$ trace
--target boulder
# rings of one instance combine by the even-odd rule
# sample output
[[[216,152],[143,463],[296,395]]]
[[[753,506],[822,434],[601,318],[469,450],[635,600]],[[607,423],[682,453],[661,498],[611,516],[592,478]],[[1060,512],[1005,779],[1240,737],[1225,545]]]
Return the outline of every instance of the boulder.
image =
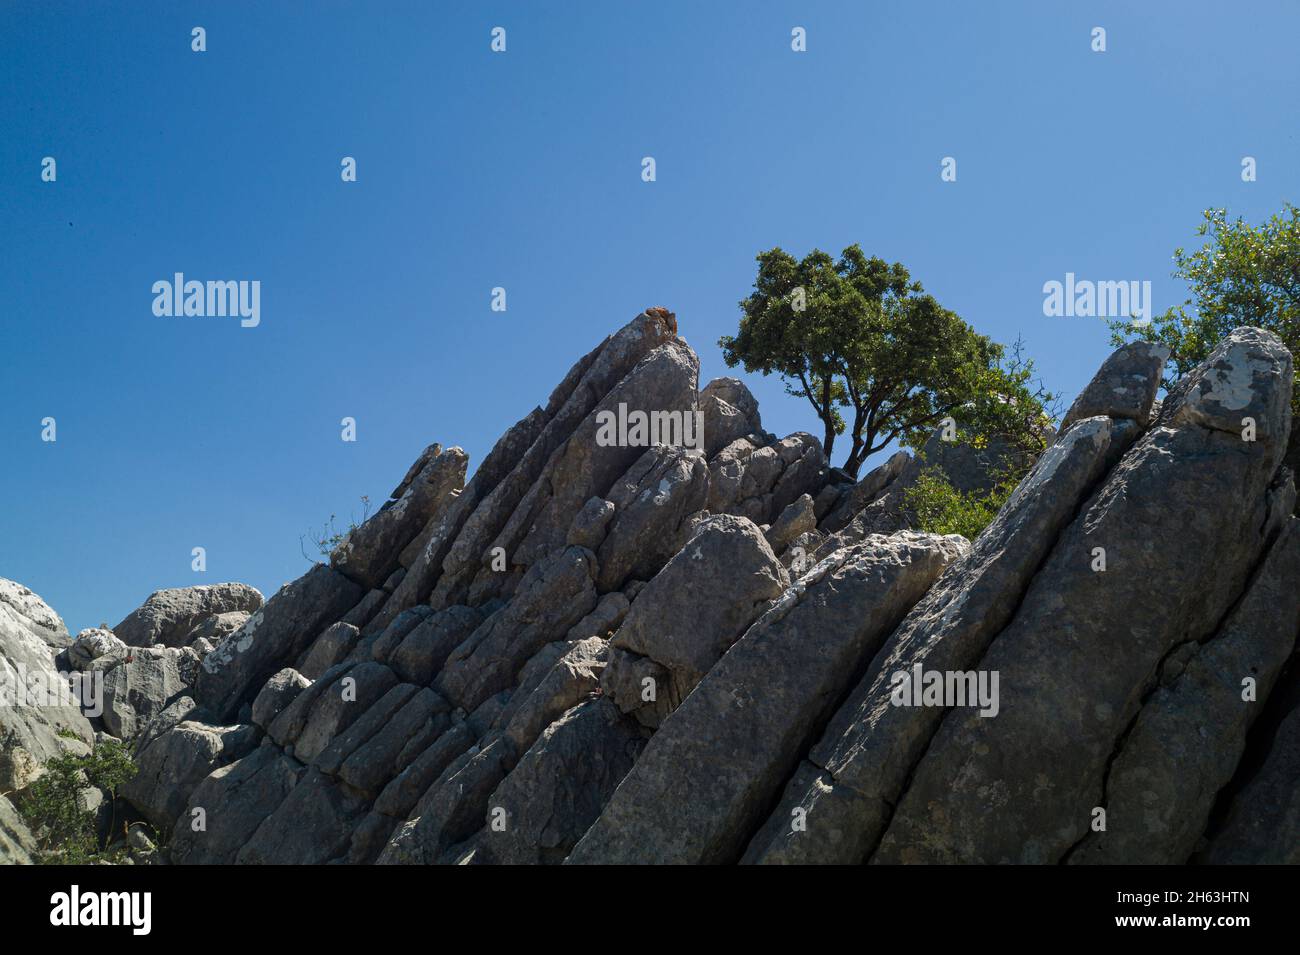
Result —
[[[1078,395],[1063,419],[1059,430],[1062,434],[1080,420],[1100,415],[1118,419],[1132,419],[1143,427],[1148,426],[1164,366],[1169,357],[1169,349],[1162,345],[1136,340],[1123,346],[1109,356],[1084,390]]]
[[[111,630],[125,645],[150,647],[160,644],[171,647],[187,645],[191,631],[208,617],[232,611],[254,612],[263,606],[263,596],[257,589],[241,583],[224,583],[156,591],[138,608]]]
[[[138,773],[121,787],[120,795],[129,802],[160,832],[169,832],[197,786],[220,765],[231,762],[251,752],[257,745],[257,730],[250,725],[222,727],[196,722],[182,722],[152,741],[137,756]]]
[[[103,673],[104,699],[103,723],[110,733],[121,740],[133,740],[137,733],[146,723],[189,689],[192,681],[187,681],[183,663],[186,659],[175,649],[132,646],[94,660],[91,665],[92,672]]]
[[[0,579],[0,793],[21,791],[42,774],[45,762],[66,752],[87,752],[93,733],[65,676],[60,674],[54,665],[54,651],[68,646],[67,631],[58,615],[33,592],[11,581]]]
[[[790,586],[790,578],[755,525],[745,518],[722,515],[703,520],[696,533],[643,589],[610,643],[614,648],[650,659],[667,670],[667,683],[657,686],[654,703],[643,702],[642,686],[616,680],[605,688],[623,713],[634,713],[647,726],[656,726],[672,712],[757,617]]]
[[[252,722],[263,730],[267,730],[276,717],[305,689],[313,682],[292,668],[285,668],[274,675],[266,682],[253,701],[251,712]]]
[[[201,620],[184,638],[183,645],[195,647],[198,640],[205,640],[214,647],[218,645],[227,637],[242,627],[251,615],[249,611],[240,610],[214,614]]]
[[[95,659],[117,651],[125,651],[126,645],[109,630],[96,628],[81,631],[66,651],[69,665],[78,670],[86,670]]]

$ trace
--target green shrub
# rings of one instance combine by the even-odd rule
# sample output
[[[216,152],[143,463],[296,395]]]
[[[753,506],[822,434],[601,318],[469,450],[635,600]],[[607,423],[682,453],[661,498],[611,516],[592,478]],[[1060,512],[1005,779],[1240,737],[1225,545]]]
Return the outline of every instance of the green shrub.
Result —
[[[905,501],[916,517],[916,529],[939,534],[959,534],[973,541],[993,520],[1018,483],[1018,476],[1009,473],[1002,475],[994,486],[987,492],[962,492],[954,487],[939,468],[931,466],[923,470],[914,484],[905,490]]]
[[[114,801],[118,789],[139,771],[126,746],[118,741],[109,740],[98,745],[87,755],[65,754],[48,761],[42,775],[19,801],[19,809],[37,841],[37,861],[42,864],[89,864],[100,861],[115,861],[119,853],[103,851],[99,841],[95,814],[83,808],[79,799],[80,792],[89,787],[105,790]]]

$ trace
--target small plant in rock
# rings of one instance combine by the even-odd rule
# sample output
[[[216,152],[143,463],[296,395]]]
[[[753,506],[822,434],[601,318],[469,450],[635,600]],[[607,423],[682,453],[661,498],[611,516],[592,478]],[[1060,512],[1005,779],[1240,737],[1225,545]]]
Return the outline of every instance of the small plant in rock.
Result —
[[[326,562],[337,546],[347,539],[349,535],[370,517],[370,499],[368,495],[362,495],[360,499],[362,506],[362,514],[360,520],[352,517],[346,530],[338,530],[334,524],[338,516],[331,514],[328,520],[318,529],[313,529],[300,536],[300,549],[305,559],[314,564]],[[308,552],[308,545],[311,545],[311,553]]]

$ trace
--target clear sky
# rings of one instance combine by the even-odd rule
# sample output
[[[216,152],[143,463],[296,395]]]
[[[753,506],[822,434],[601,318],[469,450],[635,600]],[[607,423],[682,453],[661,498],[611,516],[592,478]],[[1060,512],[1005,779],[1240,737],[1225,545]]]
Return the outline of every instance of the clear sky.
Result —
[[[461,444],[477,462],[503,430],[544,399],[575,359],[648,305],[668,305],[701,358],[703,381],[727,373],[715,341],[734,329],[762,248],[839,250],[850,243],[908,267],[941,302],[1001,342],[1022,336],[1049,386],[1072,398],[1110,349],[1101,319],[1044,317],[1042,284],[1053,279],[1152,280],[1156,311],[1184,297],[1169,260],[1211,205],[1257,220],[1299,198],[1300,4],[959,2],[349,3],[4,3],[0,15],[0,574],[33,588],[77,629],[118,621],[157,588],[240,579],[269,593],[307,569],[298,537],[336,513],[344,523],[364,495],[381,502],[427,443]],[[155,317],[151,286],[179,271],[194,279],[261,281],[261,325],[243,329],[236,318]],[[751,379],[768,430],[818,430],[805,403],[784,396],[777,379]],[[1241,181],[1241,157],[1257,158],[1258,182]],[[191,571],[192,547],[207,548],[207,573]],[[357,442],[340,441],[342,417],[357,419]],[[342,157],[356,157],[358,181],[341,181]],[[490,51],[492,27],[506,28],[506,53]],[[957,159],[957,182],[940,181],[943,157]],[[507,289],[507,312],[489,309],[494,286]],[[206,28],[207,52],[191,51],[192,27]],[[657,182],[641,181],[642,157],[656,158]],[[44,417],[57,419],[57,442],[40,440]],[[791,51],[793,27],[806,28],[807,52]],[[1093,27],[1106,28],[1106,53],[1091,50]],[[57,180],[41,181],[43,157],[56,158]]]

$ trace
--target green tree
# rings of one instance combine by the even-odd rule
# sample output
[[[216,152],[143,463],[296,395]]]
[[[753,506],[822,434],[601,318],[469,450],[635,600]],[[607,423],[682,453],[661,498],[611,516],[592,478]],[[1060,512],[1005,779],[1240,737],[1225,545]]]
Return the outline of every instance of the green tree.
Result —
[[[857,244],[845,249],[838,260],[816,249],[800,261],[778,247],[759,254],[754,290],[740,305],[742,312],[738,333],[719,340],[728,366],[781,376],[788,394],[808,400],[823,425],[823,448],[830,461],[837,435],[848,432],[852,445],[843,469],[855,478],[863,461],[895,440],[917,446],[947,417],[952,416],[969,434],[998,434],[1032,451],[1041,450],[1045,424],[1051,423],[1043,404],[1054,397],[1030,384],[1034,367],[1015,353],[1008,362],[1004,347],[981,335],[928,294],[902,264],[866,256]]]
[[[1170,374],[1166,376],[1165,387],[1203,361],[1226,334],[1242,324],[1263,327],[1277,334],[1293,353],[1300,353],[1300,209],[1290,203],[1258,227],[1241,219],[1229,220],[1225,209],[1207,209],[1195,234],[1208,238],[1201,247],[1190,253],[1178,247],[1173,256],[1176,266],[1173,275],[1187,282],[1191,297],[1143,325],[1129,319],[1109,322],[1114,345],[1137,339],[1161,343],[1170,349]],[[1300,413],[1300,394],[1293,396],[1293,408]]]

